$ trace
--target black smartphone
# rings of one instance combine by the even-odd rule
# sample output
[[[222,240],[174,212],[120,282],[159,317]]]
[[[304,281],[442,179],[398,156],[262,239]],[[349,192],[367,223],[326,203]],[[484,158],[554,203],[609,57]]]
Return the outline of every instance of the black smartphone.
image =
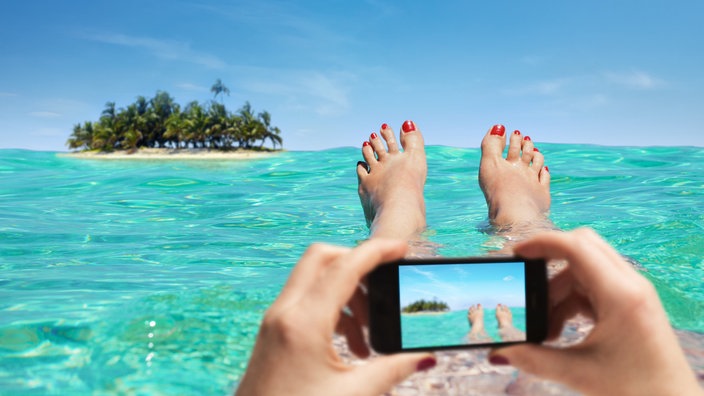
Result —
[[[517,257],[494,256],[488,257],[406,259],[379,266],[369,274],[367,286],[369,305],[369,335],[372,348],[380,353],[494,346],[525,342],[541,343],[547,335],[547,307],[548,285],[546,264],[544,260],[529,260]]]

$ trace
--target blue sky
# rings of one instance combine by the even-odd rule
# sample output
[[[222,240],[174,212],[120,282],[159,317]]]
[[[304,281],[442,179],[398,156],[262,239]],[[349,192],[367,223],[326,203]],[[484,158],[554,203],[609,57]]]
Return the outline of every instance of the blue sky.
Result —
[[[524,266],[523,262],[513,263],[470,265],[457,264],[445,265],[425,265],[399,266],[399,287],[401,307],[422,299],[427,300],[437,300],[447,303],[451,310],[466,309],[475,304],[479,304],[492,309],[499,303],[512,307],[525,307],[525,283]]]
[[[405,119],[413,119],[423,129],[428,144],[478,148],[482,134],[494,123],[504,123],[510,130],[519,129],[538,142],[585,143],[608,145],[677,145],[704,146],[704,76],[703,26],[704,2],[698,1],[442,1],[227,1],[26,1],[4,1],[0,7],[0,148],[28,148],[38,150],[62,150],[74,123],[97,119],[106,102],[115,101],[121,108],[140,95],[151,97],[158,89],[167,91],[180,103],[210,100],[209,88],[218,77],[232,90],[224,102],[233,110],[248,100],[256,110],[270,111],[273,124],[281,129],[285,149],[312,150],[358,145],[385,121],[397,129]]]

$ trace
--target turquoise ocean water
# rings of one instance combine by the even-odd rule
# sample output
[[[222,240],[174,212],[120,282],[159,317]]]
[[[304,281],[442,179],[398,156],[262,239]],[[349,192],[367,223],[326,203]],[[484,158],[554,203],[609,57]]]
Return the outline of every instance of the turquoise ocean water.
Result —
[[[441,313],[421,314],[401,314],[401,331],[402,347],[407,348],[437,346],[448,346],[469,344],[468,335],[470,328],[467,317],[467,309]],[[484,321],[486,334],[495,342],[501,342],[494,308],[484,308]],[[510,307],[514,326],[525,333],[525,326],[526,320],[524,307]]]
[[[55,153],[0,149],[0,394],[224,394],[236,387],[245,367],[261,316],[277,294],[295,262],[310,242],[317,241],[352,246],[368,236],[356,192],[355,162],[362,157],[356,147],[313,152],[285,152],[266,159],[241,162],[213,161],[99,161],[57,157]],[[553,219],[559,227],[593,226],[623,253],[637,260],[660,292],[674,326],[704,333],[704,148],[638,148],[540,144],[553,178]],[[430,240],[442,245],[440,253],[448,256],[485,254],[499,242],[485,233],[486,207],[476,179],[480,150],[429,146],[429,172],[426,193]]]

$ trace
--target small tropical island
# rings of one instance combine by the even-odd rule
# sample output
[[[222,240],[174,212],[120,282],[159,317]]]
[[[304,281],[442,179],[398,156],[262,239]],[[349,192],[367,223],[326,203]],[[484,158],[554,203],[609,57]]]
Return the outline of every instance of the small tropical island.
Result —
[[[435,301],[428,301],[421,299],[410,304],[402,308],[402,313],[419,313],[432,312],[436,313],[445,312],[449,311],[449,306],[444,302],[433,300]]]
[[[177,103],[171,95],[164,91],[157,91],[153,98],[137,97],[135,102],[124,108],[117,108],[115,102],[107,102],[98,121],[88,121],[74,125],[72,133],[66,143],[69,149],[74,151],[71,155],[86,157],[120,158],[139,157],[153,158],[186,157],[202,158],[206,155],[216,158],[247,158],[282,150],[283,142],[280,129],[271,125],[271,115],[266,111],[256,113],[248,101],[234,113],[224,106],[223,95],[229,95],[230,91],[218,78],[211,88],[214,98],[204,104],[194,100],[183,106]],[[264,147],[267,141],[271,143],[271,147]]]

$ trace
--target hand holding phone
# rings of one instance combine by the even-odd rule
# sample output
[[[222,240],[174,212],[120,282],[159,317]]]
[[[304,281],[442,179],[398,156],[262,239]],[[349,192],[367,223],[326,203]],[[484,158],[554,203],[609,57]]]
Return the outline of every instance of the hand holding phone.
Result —
[[[402,260],[380,266],[369,274],[368,283],[370,322],[370,340],[373,348],[380,353],[505,345],[521,342],[543,342],[547,332],[547,281],[546,266],[544,260],[528,260],[516,257],[469,257],[465,258],[439,258]]]

